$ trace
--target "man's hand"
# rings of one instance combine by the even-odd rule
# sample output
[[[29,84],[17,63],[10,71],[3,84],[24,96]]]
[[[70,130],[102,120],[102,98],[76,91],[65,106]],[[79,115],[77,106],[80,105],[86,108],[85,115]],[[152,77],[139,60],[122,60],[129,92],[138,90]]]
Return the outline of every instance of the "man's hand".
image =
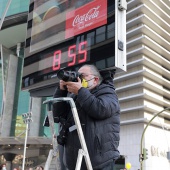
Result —
[[[62,80],[60,80],[60,90],[66,90],[65,86],[66,88],[66,82]]]
[[[78,94],[78,90],[82,87],[81,80],[78,76],[78,82],[66,82],[65,81],[66,85],[68,92],[69,92],[73,93],[77,95]]]

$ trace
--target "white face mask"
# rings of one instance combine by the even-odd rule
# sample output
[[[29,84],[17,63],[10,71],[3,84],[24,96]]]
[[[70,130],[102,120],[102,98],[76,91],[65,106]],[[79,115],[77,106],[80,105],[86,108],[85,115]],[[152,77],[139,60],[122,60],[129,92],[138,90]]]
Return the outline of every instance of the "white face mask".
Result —
[[[95,79],[93,78],[89,80],[82,79],[82,86],[85,88],[91,89],[93,86],[93,81],[91,81],[91,80]]]
[[[93,80],[94,78],[88,81],[88,87],[86,88],[91,89],[94,87],[94,81]]]
[[[6,167],[2,167],[2,170],[6,170]]]

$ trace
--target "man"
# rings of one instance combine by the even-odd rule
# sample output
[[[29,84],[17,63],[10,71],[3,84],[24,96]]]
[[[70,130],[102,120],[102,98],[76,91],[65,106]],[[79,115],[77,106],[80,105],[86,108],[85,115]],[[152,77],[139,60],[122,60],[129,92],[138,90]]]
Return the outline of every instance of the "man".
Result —
[[[119,142],[120,120],[120,111],[118,99],[114,89],[113,82],[111,78],[107,80],[103,80],[99,72],[95,66],[91,65],[83,65],[78,71],[80,75],[81,79],[78,77],[78,82],[65,82],[61,79],[59,88],[55,91],[54,98],[63,97],[71,97],[74,99],[78,113],[86,143],[90,157],[92,163],[93,169],[100,170],[113,170],[114,163],[117,158],[118,160],[119,154],[118,148]],[[77,132],[76,130],[70,132],[68,128],[74,125],[74,120],[71,112],[70,107],[67,102],[60,102],[53,105],[54,120],[56,117],[60,117],[60,121],[62,128],[59,135],[58,142],[64,146],[64,150],[63,161],[66,168],[70,170],[75,170],[76,163],[78,154],[78,151],[81,147]],[[87,170],[86,165],[84,159],[80,170]]]

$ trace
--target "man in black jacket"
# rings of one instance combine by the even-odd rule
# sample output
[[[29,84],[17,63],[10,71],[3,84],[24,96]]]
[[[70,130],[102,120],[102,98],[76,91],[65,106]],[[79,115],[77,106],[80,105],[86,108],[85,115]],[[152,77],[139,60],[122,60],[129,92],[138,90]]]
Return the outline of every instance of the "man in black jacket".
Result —
[[[119,153],[118,148],[120,137],[119,139],[120,125],[120,109],[118,99],[114,88],[112,79],[102,80],[102,77],[96,67],[92,65],[83,65],[78,71],[81,75],[81,80],[78,76],[78,82],[66,82],[60,79],[60,86],[55,90],[54,98],[63,97],[71,97],[74,99],[78,113],[89,154],[92,163],[93,169],[100,170],[113,170],[115,160],[119,158]],[[78,154],[78,151],[81,147],[77,132],[76,130],[70,132],[68,128],[74,125],[74,121],[69,104],[66,102],[61,102],[53,104],[53,111],[54,117],[60,117],[61,129],[59,137],[58,142],[64,146],[63,162],[66,168],[70,170],[75,170],[76,163]],[[84,159],[80,170],[87,170]]]

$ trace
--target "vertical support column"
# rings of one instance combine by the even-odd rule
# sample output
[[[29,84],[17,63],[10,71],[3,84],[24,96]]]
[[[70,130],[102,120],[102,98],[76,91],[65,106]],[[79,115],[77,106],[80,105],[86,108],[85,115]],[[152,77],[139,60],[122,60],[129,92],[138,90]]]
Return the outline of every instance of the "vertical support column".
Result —
[[[5,153],[3,154],[5,159],[6,159],[6,162],[5,162],[7,170],[11,170],[12,166],[12,162],[16,155],[16,154],[9,153]]]
[[[9,169],[10,170],[12,166],[12,162],[10,161],[6,161],[6,164],[7,170]]]
[[[11,125],[13,112],[14,98],[15,93],[16,79],[17,73],[18,61],[18,57],[14,56],[15,55],[10,55],[9,63],[8,67],[8,71],[6,85],[6,93],[4,103],[4,107],[2,121],[2,126],[1,135],[2,137],[6,137],[10,136]]]
[[[42,98],[32,97],[32,100],[30,108],[32,110],[30,110],[32,113],[32,119],[36,121],[36,122],[31,124],[30,130],[29,132],[29,136],[39,136],[39,132],[40,128],[39,130],[40,126],[41,114]]]

